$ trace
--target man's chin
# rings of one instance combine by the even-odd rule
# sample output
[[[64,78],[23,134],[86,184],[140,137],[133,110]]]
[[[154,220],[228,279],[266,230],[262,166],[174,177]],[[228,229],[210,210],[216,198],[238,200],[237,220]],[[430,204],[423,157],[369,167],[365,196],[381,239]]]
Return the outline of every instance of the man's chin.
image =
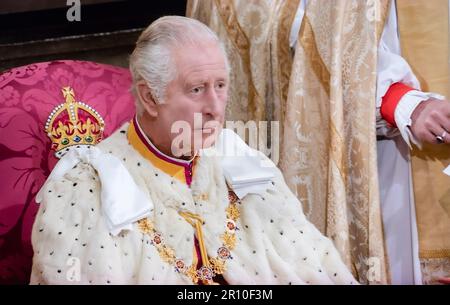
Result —
[[[216,143],[218,135],[213,133],[214,134],[204,135],[203,138],[202,145],[202,149],[207,149],[211,147]]]
[[[199,154],[200,151],[213,147],[217,140],[219,133],[213,131],[213,132],[209,133],[203,132],[201,138],[201,140],[192,138],[190,140],[194,145],[191,146],[185,145],[184,148],[178,149],[175,153],[173,150],[174,156],[180,156],[180,158],[187,159],[194,156]],[[186,145],[188,142],[186,139],[181,142]]]

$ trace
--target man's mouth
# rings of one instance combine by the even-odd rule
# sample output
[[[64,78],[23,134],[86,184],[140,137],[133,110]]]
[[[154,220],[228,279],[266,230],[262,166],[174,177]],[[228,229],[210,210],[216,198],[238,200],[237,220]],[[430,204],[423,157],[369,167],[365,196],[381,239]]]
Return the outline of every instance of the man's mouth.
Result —
[[[208,126],[210,127],[205,127],[194,129],[196,131],[211,132],[212,132],[218,128],[218,126]]]
[[[214,132],[215,128],[198,128],[200,129],[195,129],[195,131],[201,131],[203,133],[210,133]]]

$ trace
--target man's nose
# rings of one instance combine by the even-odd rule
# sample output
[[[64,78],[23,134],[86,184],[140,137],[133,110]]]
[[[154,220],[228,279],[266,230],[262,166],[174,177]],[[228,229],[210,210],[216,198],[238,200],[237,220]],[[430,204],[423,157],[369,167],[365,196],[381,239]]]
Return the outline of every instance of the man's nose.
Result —
[[[207,103],[205,110],[206,114],[212,118],[218,120],[221,116],[222,114],[223,102],[221,98],[214,88],[211,88],[208,90]]]

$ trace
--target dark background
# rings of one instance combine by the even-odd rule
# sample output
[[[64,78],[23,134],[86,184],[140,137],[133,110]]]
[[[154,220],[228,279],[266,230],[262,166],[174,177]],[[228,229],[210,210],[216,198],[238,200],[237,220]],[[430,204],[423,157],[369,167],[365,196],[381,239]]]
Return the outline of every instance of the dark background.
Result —
[[[67,12],[71,7],[66,0],[0,0],[0,72],[10,68],[37,62],[60,59],[71,59],[88,60],[125,67],[128,67],[128,58],[141,31],[154,20],[165,15],[185,15],[186,1],[182,0],[147,1],[139,0],[80,0],[81,6],[81,21],[67,21]]]

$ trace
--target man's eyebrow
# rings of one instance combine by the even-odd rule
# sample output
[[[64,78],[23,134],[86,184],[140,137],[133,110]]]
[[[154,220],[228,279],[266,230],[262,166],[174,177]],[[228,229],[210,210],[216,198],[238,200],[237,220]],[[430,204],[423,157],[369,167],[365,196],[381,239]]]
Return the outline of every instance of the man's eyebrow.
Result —
[[[185,86],[191,86],[196,85],[203,84],[208,82],[208,79],[204,78],[194,78],[190,80],[186,80],[184,83],[185,83]],[[215,81],[225,81],[225,82],[229,79],[226,77],[218,77],[213,80]]]
[[[202,78],[196,78],[198,79],[194,79],[185,81],[185,84],[188,86],[202,84],[206,82],[206,79]]]

